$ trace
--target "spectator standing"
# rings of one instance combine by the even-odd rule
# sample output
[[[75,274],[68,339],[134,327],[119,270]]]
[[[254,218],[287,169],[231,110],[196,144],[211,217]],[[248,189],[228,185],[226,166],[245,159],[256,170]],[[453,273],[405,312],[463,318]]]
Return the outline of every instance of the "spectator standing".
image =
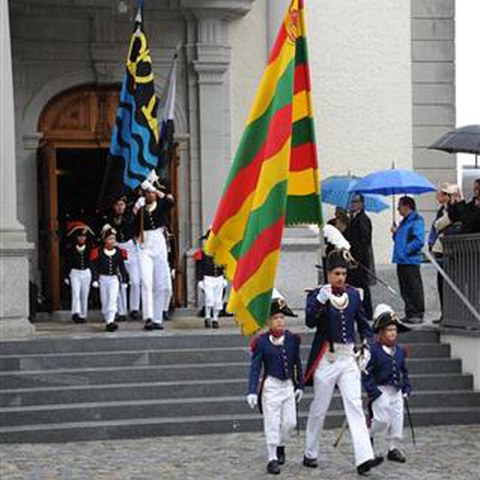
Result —
[[[366,315],[370,321],[373,317],[373,312],[370,288],[371,282],[370,276],[364,267],[373,272],[374,268],[374,264],[372,242],[372,224],[370,219],[366,214],[364,208],[364,196],[357,194],[352,197],[350,208],[351,217],[348,225],[343,234],[350,244],[351,248],[350,250],[353,257],[359,264],[358,268],[353,268],[348,271],[347,282],[349,285],[363,289],[363,301]]]
[[[393,257],[393,261],[397,266],[397,274],[402,298],[405,304],[405,315],[404,322],[412,324],[419,324],[423,322],[425,307],[423,284],[420,269],[422,258],[422,251],[425,239],[425,230],[423,218],[417,213],[415,199],[405,196],[399,199],[398,206],[398,212],[403,218],[398,226],[394,224],[391,229],[394,243]]]

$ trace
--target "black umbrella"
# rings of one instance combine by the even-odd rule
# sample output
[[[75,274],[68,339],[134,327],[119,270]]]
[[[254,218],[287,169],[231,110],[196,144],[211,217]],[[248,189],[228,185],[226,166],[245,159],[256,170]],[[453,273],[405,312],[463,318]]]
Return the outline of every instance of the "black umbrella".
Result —
[[[469,153],[475,155],[475,168],[478,168],[478,155],[480,155],[480,125],[470,125],[458,128],[444,135],[428,148],[443,151],[450,153]]]

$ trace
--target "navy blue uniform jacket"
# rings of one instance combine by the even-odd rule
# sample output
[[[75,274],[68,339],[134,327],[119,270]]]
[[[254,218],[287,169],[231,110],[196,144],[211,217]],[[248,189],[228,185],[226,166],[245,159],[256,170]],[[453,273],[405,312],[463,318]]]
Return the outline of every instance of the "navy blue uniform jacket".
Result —
[[[392,386],[406,394],[410,394],[411,388],[408,372],[406,365],[406,354],[404,349],[399,344],[395,345],[393,355],[389,355],[383,348],[381,342],[374,342],[370,348],[371,357],[366,369],[368,373],[363,373],[363,383],[364,387],[372,401],[379,397],[382,393],[377,386]]]
[[[271,376],[281,380],[285,380],[292,379],[295,389],[303,389],[303,374],[300,355],[300,348],[301,340],[300,336],[285,329],[285,336],[283,345],[274,345],[269,339],[269,332],[263,333],[253,339],[251,348],[252,352],[248,391],[249,394],[257,394],[262,367],[263,365],[264,373],[264,377]]]
[[[328,347],[330,342],[337,343],[355,343],[355,323],[357,324],[357,328],[361,339],[373,337],[373,333],[367,319],[359,291],[356,289],[347,285],[346,290],[349,300],[347,308],[343,310],[339,310],[331,305],[329,301],[322,305],[316,298],[320,288],[313,290],[307,295],[306,314],[306,322],[307,326],[316,330],[309,357],[305,377],[305,385],[313,385],[313,374],[321,359]]]

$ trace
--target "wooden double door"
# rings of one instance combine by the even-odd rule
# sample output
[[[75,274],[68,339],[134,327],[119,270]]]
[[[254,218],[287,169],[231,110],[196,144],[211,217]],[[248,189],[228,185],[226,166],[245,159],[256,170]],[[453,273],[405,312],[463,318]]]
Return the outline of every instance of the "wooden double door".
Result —
[[[68,309],[68,293],[62,285],[62,273],[63,253],[65,248],[67,223],[72,220],[81,220],[95,227],[98,223],[101,212],[96,211],[97,200],[105,168],[111,134],[119,98],[119,85],[99,86],[94,85],[70,90],[54,98],[45,108],[39,120],[39,131],[43,133],[42,142],[38,151],[38,187],[39,231],[38,248],[42,290],[51,310]],[[171,220],[171,227],[173,235],[172,247],[177,253],[174,259],[177,274],[174,283],[174,306],[182,305],[184,296],[182,263],[178,254],[178,216],[175,208]],[[170,164],[170,181],[172,193],[176,197],[178,156]]]

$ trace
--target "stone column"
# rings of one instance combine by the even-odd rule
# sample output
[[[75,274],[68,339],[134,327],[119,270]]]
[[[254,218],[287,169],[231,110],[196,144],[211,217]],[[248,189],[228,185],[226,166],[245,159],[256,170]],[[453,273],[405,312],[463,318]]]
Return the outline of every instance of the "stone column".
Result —
[[[17,337],[23,337],[33,334],[35,329],[28,319],[28,253],[32,246],[26,242],[25,228],[17,221],[16,175],[15,130],[11,49],[9,23],[8,0],[0,0],[0,340]]]

